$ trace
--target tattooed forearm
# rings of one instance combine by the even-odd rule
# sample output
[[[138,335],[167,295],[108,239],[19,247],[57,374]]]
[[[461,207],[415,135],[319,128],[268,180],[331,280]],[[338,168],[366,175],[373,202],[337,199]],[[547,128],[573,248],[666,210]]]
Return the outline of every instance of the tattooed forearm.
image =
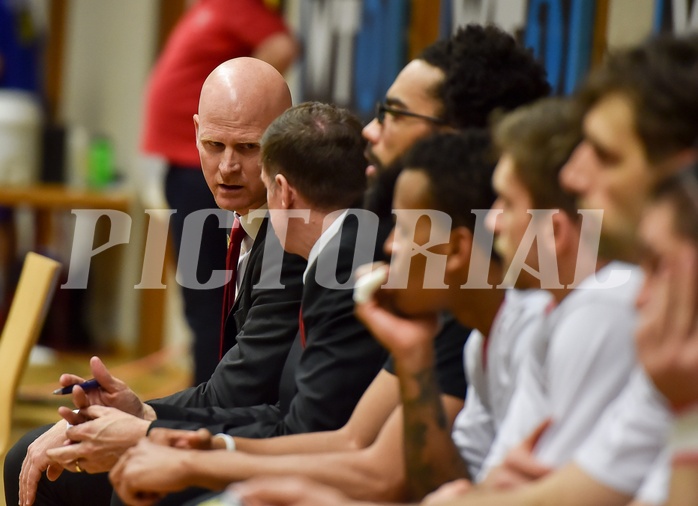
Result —
[[[451,438],[451,427],[445,412],[433,366],[428,366],[417,372],[409,374],[399,374],[401,385],[404,409],[405,457],[409,490],[412,499],[420,499],[446,482],[461,478],[468,478],[467,468]]]

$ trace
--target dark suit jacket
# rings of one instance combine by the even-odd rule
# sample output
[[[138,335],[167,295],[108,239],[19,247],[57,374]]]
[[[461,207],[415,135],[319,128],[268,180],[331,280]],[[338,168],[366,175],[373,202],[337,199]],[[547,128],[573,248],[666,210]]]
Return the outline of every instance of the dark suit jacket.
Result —
[[[156,410],[158,418],[178,420],[186,418],[187,409],[214,406],[220,408],[278,403],[281,372],[297,332],[300,301],[303,288],[302,277],[307,262],[299,256],[284,253],[268,219],[265,219],[254,242],[236,301],[225,323],[225,354],[209,381],[200,385],[148,403]],[[283,263],[270,261],[269,265],[263,264],[264,254],[271,258],[279,258],[283,255]],[[263,286],[279,280],[285,288],[264,288],[257,285]]]
[[[225,432],[234,435],[248,437],[268,437],[296,433],[337,429],[345,424],[358,401],[385,361],[387,354],[354,316],[354,303],[352,299],[353,267],[373,260],[374,250],[354,252],[358,226],[355,219],[349,218],[344,223],[343,231],[334,236],[307,272],[302,302],[306,346],[302,346],[300,334],[296,339],[285,365],[281,383],[280,402],[276,405],[262,405],[251,408],[236,408],[223,411],[210,408],[189,410],[185,422],[157,421],[157,425],[194,430],[204,426],[214,433]],[[331,288],[332,274],[336,274],[335,284],[349,282],[345,288]],[[330,264],[333,269],[322,269]]]

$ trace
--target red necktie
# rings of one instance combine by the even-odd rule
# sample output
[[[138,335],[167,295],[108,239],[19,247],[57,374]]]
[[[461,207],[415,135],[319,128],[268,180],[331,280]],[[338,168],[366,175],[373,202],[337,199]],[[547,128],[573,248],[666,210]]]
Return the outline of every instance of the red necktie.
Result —
[[[306,345],[306,339],[305,328],[303,318],[302,307],[299,312],[299,328],[301,344],[303,349],[305,349]]]
[[[225,325],[226,319],[235,302],[236,281],[238,265],[242,242],[246,234],[242,226],[238,217],[236,216],[230,234],[226,262],[226,270],[232,272],[231,278],[224,289],[224,295],[222,309],[222,317],[220,335],[220,346],[219,359],[222,358],[224,350]]]

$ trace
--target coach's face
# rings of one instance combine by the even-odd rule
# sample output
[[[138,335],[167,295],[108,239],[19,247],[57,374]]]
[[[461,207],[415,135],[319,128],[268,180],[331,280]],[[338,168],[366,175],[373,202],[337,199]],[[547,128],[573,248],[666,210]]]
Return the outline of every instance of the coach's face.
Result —
[[[219,207],[246,215],[249,210],[258,208],[263,205],[266,199],[266,190],[261,178],[260,147],[259,141],[269,122],[267,118],[254,116],[250,107],[238,107],[224,102],[213,108],[203,108],[195,118],[197,143],[204,176]]]

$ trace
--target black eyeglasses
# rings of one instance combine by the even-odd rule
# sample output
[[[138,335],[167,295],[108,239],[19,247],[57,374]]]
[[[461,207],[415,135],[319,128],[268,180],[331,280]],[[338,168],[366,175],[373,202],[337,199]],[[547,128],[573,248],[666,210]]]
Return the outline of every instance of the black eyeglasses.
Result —
[[[385,114],[388,113],[397,116],[404,116],[422,119],[428,121],[437,125],[441,125],[445,124],[445,119],[420,114],[405,110],[391,107],[381,102],[377,102],[375,108],[375,116],[379,124],[383,125],[385,118]]]
[[[677,178],[684,192],[696,211],[698,211],[698,162],[694,162],[683,169],[678,173]]]

